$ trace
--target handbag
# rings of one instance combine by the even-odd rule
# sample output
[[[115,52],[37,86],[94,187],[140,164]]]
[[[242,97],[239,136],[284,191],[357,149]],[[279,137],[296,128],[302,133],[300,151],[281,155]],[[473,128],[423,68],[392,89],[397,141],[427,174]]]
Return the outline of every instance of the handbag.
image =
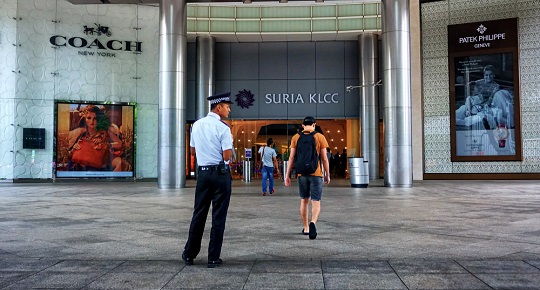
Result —
[[[96,168],[101,168],[105,154],[107,151],[107,147],[103,144],[96,144],[92,141],[85,138],[81,138],[78,143],[81,148],[73,151],[72,160],[75,163]]]

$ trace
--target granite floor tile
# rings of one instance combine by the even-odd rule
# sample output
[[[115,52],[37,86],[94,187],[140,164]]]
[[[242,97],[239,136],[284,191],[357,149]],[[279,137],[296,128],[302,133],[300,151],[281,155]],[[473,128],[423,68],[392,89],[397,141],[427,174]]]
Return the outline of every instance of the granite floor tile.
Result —
[[[322,274],[296,273],[251,273],[246,282],[244,288],[245,290],[260,289],[324,289],[325,287]]]
[[[322,266],[323,272],[326,276],[326,274],[333,274],[337,273],[344,274],[376,274],[393,274],[394,270],[390,266],[390,264],[386,261],[367,261],[357,260],[359,261],[351,260],[330,260],[328,261],[323,261]]]
[[[123,263],[114,268],[111,272],[118,273],[153,273],[157,272],[168,273],[177,273],[185,267],[184,262],[179,260],[175,261],[167,260],[169,261],[160,260],[131,260]]]
[[[44,270],[44,271],[61,272],[106,272],[110,271],[126,261],[104,260],[64,260]]]
[[[169,289],[243,289],[249,275],[249,271],[239,271],[231,270],[226,267],[209,268],[195,267],[186,267],[169,281],[162,289]]]
[[[10,285],[8,289],[14,288],[15,289],[51,288],[64,289],[79,289],[85,286],[99,277],[104,274],[101,272],[63,272],[47,271],[35,274]]]
[[[540,257],[539,259],[523,260],[530,265],[531,265],[537,268],[538,269],[540,269]]]
[[[4,272],[7,271],[23,271],[36,272],[44,270],[51,267],[58,263],[62,260],[54,259],[49,259],[27,258],[22,258],[18,257],[16,258],[7,258],[0,261],[0,270]]]
[[[441,289],[450,290],[461,289],[459,290],[480,289],[492,289],[479,279],[470,274],[402,274],[400,277],[409,290],[418,290],[422,289],[429,290]]]
[[[531,273],[521,273],[517,274],[477,274],[476,276],[480,279],[485,283],[494,289],[502,289],[531,290],[535,290],[540,289],[540,275]]]
[[[22,280],[32,275],[32,272],[24,271],[0,271],[0,289],[4,289],[3,288],[15,283],[18,281]]]
[[[407,289],[399,277],[395,274],[361,274],[357,273],[345,274],[324,274],[324,283],[325,289],[334,289],[338,290],[353,289]]]
[[[138,289],[160,289],[164,286],[174,277],[175,273],[168,272],[164,273],[150,272],[152,273],[114,272],[110,272],[96,279],[87,285],[82,289],[123,289],[127,290]]]
[[[253,273],[284,273],[291,274],[295,273],[304,274],[322,274],[321,261],[319,260],[305,260],[297,261],[293,260],[291,261],[284,260],[278,261],[256,260],[251,271]]]
[[[413,274],[417,273],[428,274],[464,274],[469,273],[463,267],[453,260],[447,259],[430,260],[420,259],[410,259],[408,260],[392,260],[389,262],[392,268],[396,271],[398,275],[407,274]]]
[[[518,273],[522,274],[529,273],[535,273],[540,276],[540,270],[537,268],[523,261],[519,260],[500,260],[487,259],[483,260],[474,260],[476,261],[458,260],[457,262],[469,271],[474,274],[487,274],[500,273],[509,274]]]

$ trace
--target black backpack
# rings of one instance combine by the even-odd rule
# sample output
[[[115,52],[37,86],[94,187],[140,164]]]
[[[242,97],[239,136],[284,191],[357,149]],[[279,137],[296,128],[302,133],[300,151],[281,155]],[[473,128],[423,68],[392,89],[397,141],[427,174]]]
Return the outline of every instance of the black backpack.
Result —
[[[294,164],[296,169],[296,173],[307,175],[311,174],[315,172],[318,166],[319,159],[314,136],[318,132],[314,131],[309,134],[305,134],[302,132],[298,133],[300,136],[297,142],[296,153],[294,160]]]

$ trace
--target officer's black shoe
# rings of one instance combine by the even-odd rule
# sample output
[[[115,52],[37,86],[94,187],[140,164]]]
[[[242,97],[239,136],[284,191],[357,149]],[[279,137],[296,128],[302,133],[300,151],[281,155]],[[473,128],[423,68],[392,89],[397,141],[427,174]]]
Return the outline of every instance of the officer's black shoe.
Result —
[[[183,254],[182,252],[182,260],[184,261],[185,265],[193,265],[193,258],[186,257],[184,252]]]
[[[217,267],[223,263],[222,259],[217,259],[219,260],[208,260],[208,268],[213,268]]]

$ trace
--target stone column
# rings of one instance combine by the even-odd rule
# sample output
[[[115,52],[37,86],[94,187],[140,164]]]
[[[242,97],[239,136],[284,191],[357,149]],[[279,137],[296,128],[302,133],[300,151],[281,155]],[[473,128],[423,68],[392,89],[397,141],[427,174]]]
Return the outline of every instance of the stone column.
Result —
[[[383,31],[382,37],[384,76],[383,80],[384,92],[384,118],[385,164],[384,185],[388,187],[412,187],[412,111],[410,56],[410,31],[409,27],[410,15],[409,0],[382,0],[382,9]]]
[[[159,71],[159,107],[158,112],[159,116],[158,127],[158,188],[163,189],[184,188],[186,183],[186,124],[187,64],[187,0],[159,0],[160,37]]]

